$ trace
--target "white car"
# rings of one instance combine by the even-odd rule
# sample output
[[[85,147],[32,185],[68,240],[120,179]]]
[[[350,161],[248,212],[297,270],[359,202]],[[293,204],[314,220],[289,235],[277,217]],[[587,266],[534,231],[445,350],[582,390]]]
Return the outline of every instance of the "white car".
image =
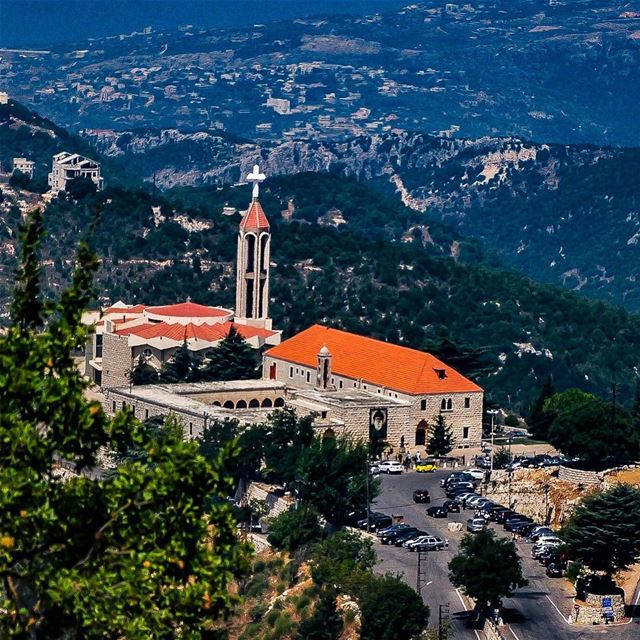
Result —
[[[485,471],[481,469],[470,469],[465,472],[477,480],[484,480],[485,476]]]
[[[371,463],[369,469],[371,474],[375,476],[375,475],[379,475],[380,471],[379,464],[377,463]]]
[[[397,461],[382,461],[378,466],[380,473],[394,474],[398,474],[403,473],[404,469],[401,463]]]
[[[481,496],[477,495],[469,498],[465,501],[465,507],[468,508],[475,508],[476,505],[486,499]]]

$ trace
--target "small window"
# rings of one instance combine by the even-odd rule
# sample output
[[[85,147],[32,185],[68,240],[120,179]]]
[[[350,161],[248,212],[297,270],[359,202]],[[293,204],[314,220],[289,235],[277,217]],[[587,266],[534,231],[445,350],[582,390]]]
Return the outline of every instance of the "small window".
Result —
[[[469,408],[470,408],[471,401],[470,403],[470,397],[465,397],[464,402],[464,407],[468,409]]]
[[[438,378],[442,380],[447,378],[446,370],[444,369],[434,369],[435,372]]]
[[[298,375],[299,375],[300,371],[299,368],[296,368],[295,370],[295,374]]]
[[[321,417],[322,419],[326,419],[327,417],[327,411],[322,411],[321,413]]]
[[[366,391],[367,389],[367,385],[365,384],[364,383],[363,387]]]
[[[441,411],[445,411],[447,407],[447,404],[446,399],[443,398],[441,401]]]
[[[447,402],[447,410],[452,410],[452,399],[448,399]]]
[[[335,381],[333,377],[331,379],[331,384],[334,385],[335,385]]]
[[[310,381],[310,373],[308,370],[306,374],[306,380],[308,384]]]
[[[381,393],[381,389],[377,389],[377,393],[380,394]]]
[[[339,388],[342,389],[343,387],[343,382],[341,379],[339,382]]]
[[[122,401],[122,409],[124,410],[126,407],[127,406],[125,401]]]
[[[112,412],[114,412],[115,413],[117,409],[117,404],[115,400],[113,401],[112,402]]]
[[[293,378],[293,371],[294,371],[293,367],[290,367],[289,370],[289,378]]]
[[[191,422],[189,422],[189,433],[191,437],[193,434],[193,423]]]
[[[354,389],[356,386],[357,388],[357,384],[355,381],[353,384]]]
[[[145,419],[148,419],[149,417],[149,410],[147,409],[145,409]]]
[[[470,428],[471,427],[464,427],[463,430],[463,439],[467,439],[469,438]]]
[[[426,399],[422,399],[421,402],[420,407],[422,411],[425,411],[427,407],[427,401]]]

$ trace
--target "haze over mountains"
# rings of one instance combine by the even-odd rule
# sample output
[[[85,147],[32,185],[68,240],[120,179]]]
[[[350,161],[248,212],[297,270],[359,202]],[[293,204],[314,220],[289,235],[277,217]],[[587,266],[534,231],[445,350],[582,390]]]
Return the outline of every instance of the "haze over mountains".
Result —
[[[223,31],[202,28],[196,23],[177,32],[152,32],[98,40],[74,46],[57,45],[42,54],[2,52],[2,66],[8,89],[19,99],[39,102],[39,110],[69,128],[175,127],[189,130],[213,127],[246,137],[333,137],[396,129],[435,133],[445,131],[468,139],[484,136],[512,136],[544,142],[634,145],[640,142],[635,106],[640,98],[640,14],[633,5],[602,0],[541,1],[519,0],[449,4],[434,0],[411,5],[399,11],[366,17],[333,16],[292,20]],[[268,104],[269,97],[283,102]]]

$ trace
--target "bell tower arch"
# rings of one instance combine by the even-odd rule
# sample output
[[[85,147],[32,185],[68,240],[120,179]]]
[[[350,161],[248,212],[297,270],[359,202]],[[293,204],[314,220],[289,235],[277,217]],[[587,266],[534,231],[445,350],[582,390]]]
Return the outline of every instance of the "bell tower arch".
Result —
[[[271,236],[269,223],[259,201],[259,185],[266,177],[260,171],[258,165],[254,165],[253,170],[247,177],[247,181],[253,183],[252,200],[240,223],[238,239],[236,281],[236,323],[271,329],[272,322],[268,315],[269,300],[270,258],[270,248]]]

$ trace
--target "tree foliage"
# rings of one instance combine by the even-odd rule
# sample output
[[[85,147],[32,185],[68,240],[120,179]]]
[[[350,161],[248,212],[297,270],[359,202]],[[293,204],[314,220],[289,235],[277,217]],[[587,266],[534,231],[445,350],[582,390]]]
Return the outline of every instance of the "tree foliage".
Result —
[[[567,545],[567,549],[571,558],[579,561],[592,571],[604,572],[609,580],[615,572],[626,569],[637,561],[640,553],[640,490],[624,484],[620,484],[606,491],[588,496],[577,508],[574,514],[563,529],[562,536]]]
[[[451,430],[447,425],[443,415],[439,414],[436,418],[432,427],[431,427],[429,439],[427,445],[427,453],[432,456],[439,457],[446,456],[453,448],[453,436]]]
[[[548,441],[566,455],[572,457],[579,457],[584,465],[590,468],[604,468],[626,463],[636,459],[639,454],[639,433],[634,427],[627,411],[610,403],[605,402],[594,396],[576,389],[570,389],[564,392],[556,394],[547,400],[544,405],[544,410],[554,416],[548,432]]]
[[[297,508],[293,507],[275,517],[269,526],[268,540],[275,548],[291,552],[295,551],[303,545],[319,540],[322,532],[317,511],[310,506],[304,505]]]
[[[246,343],[236,328],[232,325],[227,335],[220,343],[206,354],[207,361],[200,374],[203,380],[227,380],[250,379],[259,377],[260,373],[257,367],[256,351]]]
[[[480,609],[493,608],[498,607],[502,598],[510,596],[515,589],[527,585],[527,580],[523,577],[521,561],[513,542],[499,537],[489,528],[486,528],[473,536],[467,534],[463,537],[458,554],[449,563],[449,577],[454,586],[463,588],[466,594],[475,600]]]
[[[246,567],[246,551],[237,541],[229,507],[223,503],[206,513],[204,507],[212,494],[226,495],[229,488],[224,471],[226,459],[232,462],[238,452],[227,447],[214,465],[199,455],[197,443],[187,442],[170,430],[161,437],[149,437],[128,411],[107,418],[99,403],[85,399],[86,383],[76,366],[71,353],[86,342],[90,329],[83,325],[80,317],[92,298],[91,279],[98,262],[84,243],[80,245],[71,285],[57,301],[43,302],[40,293],[41,268],[37,257],[42,228],[42,214],[35,211],[23,233],[23,248],[12,309],[12,325],[0,338],[0,480],[0,574],[2,581],[0,636],[10,638],[200,638],[208,621],[224,613],[233,601],[227,587],[233,576]],[[123,453],[135,446],[145,450],[146,460],[123,463],[115,474],[102,480],[86,473],[96,465],[101,446]],[[64,461],[80,474],[62,482],[58,477],[59,464]]]
[[[142,385],[153,384],[158,381],[158,371],[153,366],[148,363],[141,353],[134,367],[130,373],[130,380],[133,385]]]

